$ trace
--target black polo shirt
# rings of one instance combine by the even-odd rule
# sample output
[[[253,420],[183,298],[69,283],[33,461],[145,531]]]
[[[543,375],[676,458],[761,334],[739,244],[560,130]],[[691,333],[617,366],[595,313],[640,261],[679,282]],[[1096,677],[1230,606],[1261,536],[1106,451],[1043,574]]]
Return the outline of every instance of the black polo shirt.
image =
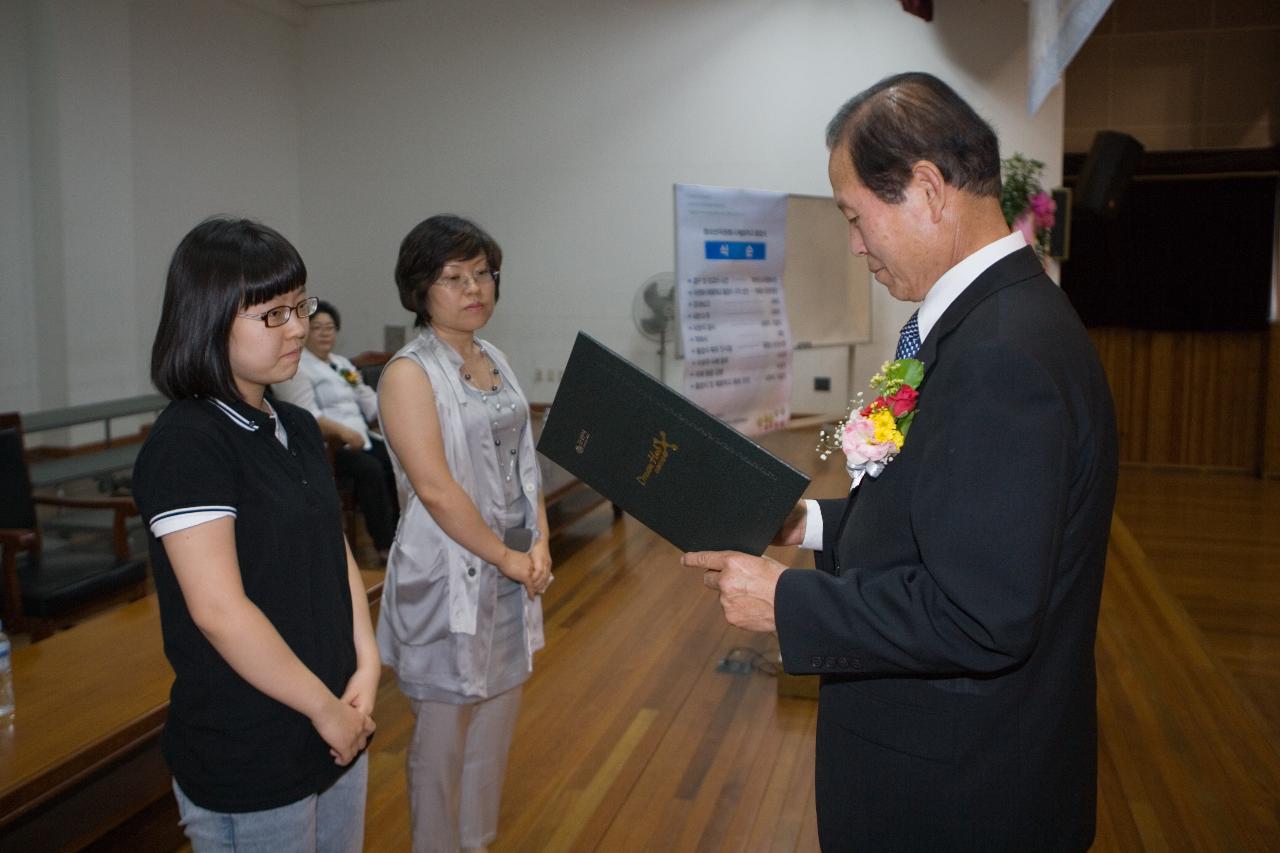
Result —
[[[173,401],[159,416],[140,450],[133,474],[133,493],[148,527],[158,519],[191,512],[219,511],[232,513],[241,578],[248,598],[259,607],[300,660],[340,697],[356,667],[352,613],[339,500],[316,422],[306,410],[278,401],[273,405],[289,439],[287,448],[276,438],[271,417],[243,403],[227,404],[204,398]],[[328,747],[307,718],[255,689],[233,671],[193,622],[162,543],[149,531],[149,545],[161,613],[165,652],[176,676],[161,747],[174,776],[186,795],[200,807],[222,812],[246,812],[283,806],[322,790],[346,770],[335,765]]]

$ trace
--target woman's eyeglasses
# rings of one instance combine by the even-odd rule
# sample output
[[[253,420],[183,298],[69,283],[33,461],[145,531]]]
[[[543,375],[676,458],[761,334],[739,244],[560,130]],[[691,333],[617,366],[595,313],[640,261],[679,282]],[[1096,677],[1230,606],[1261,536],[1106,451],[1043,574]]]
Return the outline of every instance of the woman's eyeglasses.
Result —
[[[317,310],[319,299],[313,296],[306,299],[294,306],[278,306],[261,313],[237,313],[237,317],[249,319],[261,319],[269,329],[287,324],[295,311],[300,318],[306,318],[310,316]]]
[[[500,272],[496,270],[483,270],[472,275],[460,274],[443,275],[434,282],[456,293],[462,292],[470,283],[474,283],[477,287],[482,289],[494,287],[498,281]]]

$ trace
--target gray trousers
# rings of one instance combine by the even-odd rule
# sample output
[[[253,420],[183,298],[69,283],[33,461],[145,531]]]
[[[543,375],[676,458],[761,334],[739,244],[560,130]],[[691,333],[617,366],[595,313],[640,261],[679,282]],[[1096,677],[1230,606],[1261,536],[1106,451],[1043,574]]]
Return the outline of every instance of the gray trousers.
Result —
[[[416,718],[406,763],[414,853],[456,853],[461,848],[485,847],[496,838],[501,794],[508,754],[519,709],[521,685],[477,703],[457,704],[429,701],[410,701]]]

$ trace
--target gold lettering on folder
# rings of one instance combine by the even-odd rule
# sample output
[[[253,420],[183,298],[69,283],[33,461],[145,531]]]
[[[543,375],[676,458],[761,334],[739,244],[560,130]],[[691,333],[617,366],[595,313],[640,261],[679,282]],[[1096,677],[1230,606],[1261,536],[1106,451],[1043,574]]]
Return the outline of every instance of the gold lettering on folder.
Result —
[[[580,455],[584,453],[588,442],[590,438],[590,434],[586,429],[581,430],[577,441],[575,445],[575,452]]]
[[[635,479],[642,485],[646,485],[650,477],[660,472],[670,455],[679,449],[678,445],[668,441],[665,431],[659,431],[659,435],[651,440],[651,448],[648,454],[646,470]]]

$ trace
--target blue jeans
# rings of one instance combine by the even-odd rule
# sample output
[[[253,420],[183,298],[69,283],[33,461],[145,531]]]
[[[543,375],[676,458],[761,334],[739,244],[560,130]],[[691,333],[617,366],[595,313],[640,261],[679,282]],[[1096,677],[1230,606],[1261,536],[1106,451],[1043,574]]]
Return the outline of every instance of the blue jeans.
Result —
[[[358,853],[363,849],[364,817],[367,790],[368,760],[366,753],[361,755],[347,772],[326,790],[285,806],[261,811],[241,813],[224,813],[207,810],[191,802],[174,780],[173,789],[179,806],[180,824],[191,843],[194,853],[345,853]]]

